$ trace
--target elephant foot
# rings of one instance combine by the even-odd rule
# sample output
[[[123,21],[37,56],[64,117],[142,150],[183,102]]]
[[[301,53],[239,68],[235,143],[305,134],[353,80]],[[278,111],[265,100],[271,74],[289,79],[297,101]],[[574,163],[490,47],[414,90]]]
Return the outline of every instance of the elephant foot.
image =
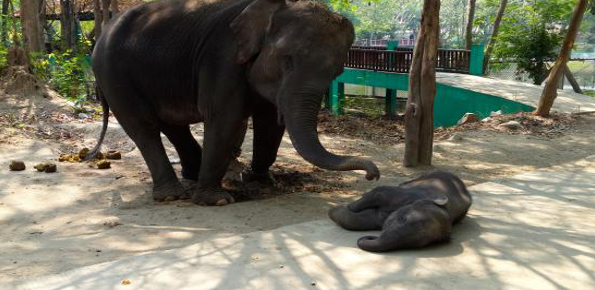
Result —
[[[199,205],[216,206],[222,206],[233,203],[235,202],[234,198],[227,192],[221,188],[209,189],[200,188],[196,188],[192,197],[192,202]]]
[[[183,193],[180,197],[180,199],[184,200],[188,199],[192,196],[194,191],[196,190],[198,183],[198,181],[184,178],[180,181],[184,191]]]
[[[242,172],[244,169],[244,165],[236,159],[233,159],[230,163],[227,169],[227,171],[223,178],[223,181],[226,181],[232,183],[238,183],[242,181]]]
[[[181,199],[188,198],[187,190],[184,189],[180,183],[176,179],[176,182],[164,186],[154,187],[153,192],[153,199],[158,202],[171,201]]]
[[[244,172],[242,174],[242,179],[244,183],[258,182],[259,183],[276,187],[277,183],[273,175],[269,170],[265,173],[257,173],[251,170],[250,171]]]

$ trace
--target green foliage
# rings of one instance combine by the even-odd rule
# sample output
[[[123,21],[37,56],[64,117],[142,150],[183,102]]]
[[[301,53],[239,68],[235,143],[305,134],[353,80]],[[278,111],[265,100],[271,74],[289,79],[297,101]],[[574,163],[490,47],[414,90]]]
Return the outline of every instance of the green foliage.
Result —
[[[547,77],[548,69],[546,65],[548,59],[555,59],[557,55],[556,49],[560,46],[562,39],[561,35],[550,32],[539,24],[538,26],[530,26],[524,29],[514,29],[515,31],[504,30],[498,39],[498,43],[495,50],[495,55],[500,58],[514,58],[517,64],[517,73],[527,72],[535,84],[539,85]]]
[[[590,51],[595,52],[595,14],[586,13],[581,24],[581,29],[577,36],[577,40],[575,45],[575,49],[585,51]],[[592,3],[595,3],[593,0]]]
[[[336,11],[341,11],[348,12],[348,11],[352,12],[356,10],[357,6],[353,3],[352,2],[354,1],[344,0],[318,0],[326,4]],[[376,0],[372,0],[372,2],[378,1]]]
[[[519,0],[511,0],[507,6],[506,13],[502,21],[493,56],[500,59],[511,60],[517,63],[517,73],[527,72],[535,84],[541,84],[548,72],[546,61],[556,57],[567,28],[576,0],[523,1]],[[499,69],[495,65],[493,69]]]
[[[4,44],[0,43],[0,76],[2,73],[7,65],[7,57],[8,49]]]
[[[72,101],[83,101],[86,97],[86,82],[85,69],[89,66],[86,62],[86,58],[84,54],[73,54],[70,50],[63,53],[58,52],[47,54],[31,55],[33,68],[36,75],[46,82],[61,95]]]
[[[375,98],[364,96],[351,96],[345,98],[345,102],[344,107],[348,115],[351,112],[358,111],[368,116],[372,116],[373,118],[377,118],[381,117],[385,114],[384,109],[384,103]]]
[[[423,1],[415,0],[320,0],[331,6],[335,10],[349,18],[355,25],[357,38],[362,39],[376,39],[386,36],[392,39],[397,38],[408,38],[411,33],[418,33],[423,5]],[[464,46],[464,33],[466,25],[466,18],[468,6],[468,0],[441,0],[440,24],[441,32],[441,46],[446,48],[453,47],[459,48]]]

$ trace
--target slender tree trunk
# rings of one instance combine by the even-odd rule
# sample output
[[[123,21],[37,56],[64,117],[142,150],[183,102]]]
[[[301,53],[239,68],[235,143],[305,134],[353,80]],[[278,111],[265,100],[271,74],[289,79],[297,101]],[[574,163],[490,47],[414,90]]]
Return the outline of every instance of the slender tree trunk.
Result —
[[[72,0],[60,0],[61,14],[60,20],[61,22],[61,42],[62,50],[68,49],[75,50],[76,43],[75,26],[74,4]]]
[[[119,13],[119,5],[118,0],[110,0],[111,10],[113,14],[115,14]]]
[[[573,89],[576,93],[583,94],[585,94],[584,93],[580,87],[580,86],[574,77],[567,64],[564,67],[564,74],[573,88]]]
[[[35,0],[26,0],[21,2],[21,21],[23,29],[23,35],[25,46],[27,52],[38,52],[42,51],[43,47],[43,41],[42,28],[40,20],[40,15],[42,11],[43,1]]]
[[[94,38],[92,38],[96,41],[100,37],[102,30],[102,21],[103,15],[101,11],[101,0],[93,0],[94,8],[94,28],[93,30],[94,34]]]
[[[483,73],[485,74],[488,68],[489,62],[496,40],[499,31],[499,27],[506,8],[508,1],[509,0],[502,0],[500,4],[500,7],[498,13],[494,22],[492,33],[487,48],[484,59],[483,69]]]
[[[42,3],[41,11],[40,16],[40,23],[42,31],[42,44],[45,51],[51,51],[53,47],[53,44],[51,31],[50,26],[51,26],[51,22],[47,20],[47,2],[44,0]]]
[[[0,25],[1,23],[0,30],[0,41],[2,41],[2,43],[6,43],[8,40],[8,22],[9,16],[8,12],[9,4],[9,0],[2,0],[1,14]]]
[[[469,0],[468,14],[466,30],[465,38],[466,40],[466,49],[469,50],[471,49],[472,41],[472,32],[474,19],[476,3],[476,0]]]
[[[107,24],[110,18],[110,8],[109,10],[110,4],[110,0],[102,0],[102,10],[103,14],[102,18],[103,22],[103,28]]]
[[[579,0],[575,7],[571,21],[560,52],[558,57],[549,75],[539,101],[538,106],[534,114],[540,116],[544,117],[549,115],[552,106],[557,95],[557,82],[562,75],[566,66],[578,32],[584,14],[586,9],[588,0]]]
[[[440,0],[424,0],[424,6],[422,14],[421,27],[416,45],[413,54],[412,65],[410,70],[409,91],[405,114],[406,128],[404,165],[408,167],[418,166],[418,164],[431,165],[433,144],[433,134],[434,130],[433,123],[434,100],[436,92],[435,66],[438,48],[439,34],[439,20]]]

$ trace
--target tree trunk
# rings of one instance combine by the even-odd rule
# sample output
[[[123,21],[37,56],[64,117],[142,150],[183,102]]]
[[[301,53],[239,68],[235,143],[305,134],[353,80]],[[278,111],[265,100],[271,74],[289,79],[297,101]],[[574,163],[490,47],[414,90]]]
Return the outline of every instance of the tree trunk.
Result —
[[[506,8],[508,1],[509,0],[502,0],[500,6],[498,13],[494,22],[492,33],[487,48],[484,59],[483,70],[484,75],[487,71],[492,51],[494,47],[499,30],[499,27]]]
[[[61,24],[61,34],[62,50],[69,49],[75,51],[76,47],[75,23],[74,4],[72,0],[60,0],[61,14],[60,18]]]
[[[564,68],[564,74],[573,88],[573,89],[576,93],[583,94],[585,94],[584,93],[580,87],[580,86],[574,77],[572,73],[567,65],[565,65]]]
[[[472,41],[472,33],[474,17],[476,4],[476,0],[469,0],[468,15],[466,30],[465,38],[466,40],[466,49],[469,50],[471,49]]]
[[[43,5],[42,12],[40,16],[40,21],[42,26],[42,30],[44,43],[44,47],[46,51],[52,51],[54,48],[53,38],[51,26],[52,25],[51,21],[48,21],[46,17],[47,9],[47,5]]]
[[[25,46],[27,52],[38,52],[42,51],[43,47],[43,39],[42,28],[40,20],[40,16],[44,2],[44,1],[30,1],[21,1],[21,21],[23,29],[23,35]]]
[[[414,49],[411,69],[410,70],[409,91],[405,114],[406,128],[404,165],[408,167],[418,166],[418,164],[431,165],[433,144],[433,122],[434,100],[436,91],[435,67],[438,48],[439,32],[439,20],[440,0],[424,0],[424,6],[422,15],[421,26],[417,42]]]
[[[94,26],[93,30],[94,34],[94,38],[92,38],[96,41],[100,37],[102,30],[102,21],[103,15],[101,11],[101,0],[93,0],[94,8]]]
[[[557,95],[557,82],[562,75],[566,66],[578,32],[584,13],[586,9],[588,0],[579,0],[575,7],[571,21],[560,52],[558,57],[549,75],[539,101],[538,106],[534,114],[540,116],[544,117],[549,115],[552,106]]]
[[[103,28],[107,24],[110,18],[110,8],[109,10],[110,4],[110,0],[101,0],[102,2],[102,10],[103,14],[102,18],[103,22]]]
[[[110,1],[111,6],[111,10],[113,14],[115,14],[119,13],[119,5],[118,0],[112,0]]]
[[[5,44],[8,40],[8,22],[9,16],[8,12],[9,4],[9,0],[2,0],[1,14],[0,25],[0,41]]]

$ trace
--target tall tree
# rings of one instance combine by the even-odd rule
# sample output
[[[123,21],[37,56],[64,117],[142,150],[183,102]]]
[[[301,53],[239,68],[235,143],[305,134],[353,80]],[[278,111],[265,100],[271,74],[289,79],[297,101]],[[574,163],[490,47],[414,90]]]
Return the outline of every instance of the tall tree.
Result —
[[[424,0],[424,6],[422,14],[421,27],[416,45],[414,50],[410,74],[408,98],[405,113],[406,128],[405,137],[405,148],[404,165],[408,167],[417,166],[418,164],[431,165],[432,157],[434,127],[433,126],[434,100],[436,92],[436,82],[435,67],[438,48],[440,26],[439,28],[439,22],[440,0]]]
[[[575,7],[571,21],[559,55],[553,67],[552,68],[548,77],[537,107],[535,114],[539,116],[549,116],[551,108],[557,96],[557,82],[563,74],[572,50],[582,19],[587,7],[588,0],[579,0]]]
[[[61,35],[62,49],[68,49],[75,50],[76,48],[75,14],[74,4],[72,0],[60,0],[61,14],[60,18],[61,26]]]
[[[471,49],[472,41],[472,37],[473,23],[475,14],[476,0],[469,0],[468,9],[468,13],[466,30],[465,39],[466,44],[466,49],[469,50]]]
[[[0,17],[0,40],[2,43],[6,43],[8,39],[8,29],[9,13],[8,15],[9,1],[11,0],[2,0],[1,14]]]
[[[110,4],[110,0],[102,0],[102,10],[103,14],[102,18],[103,22],[103,28],[107,24],[110,18],[110,8],[109,10]]]
[[[94,39],[97,40],[101,34],[102,30],[102,22],[103,15],[101,10],[102,8],[102,4],[101,0],[93,0],[94,10],[93,9],[94,15],[94,27],[93,29]]]
[[[508,3],[508,0],[501,0],[500,7],[495,19],[493,27],[491,36],[487,48],[484,59],[483,69],[484,75],[487,70],[492,51],[494,48],[495,43],[498,35],[499,29],[500,24]]]
[[[34,1],[30,0],[28,1],[21,1],[21,20],[23,31],[23,36],[25,47],[28,52],[37,52],[42,51],[43,47],[43,40],[42,27],[40,17],[44,3],[44,0],[36,0]]]
[[[118,0],[111,0],[111,10],[113,14],[115,14],[119,13],[119,5]]]

